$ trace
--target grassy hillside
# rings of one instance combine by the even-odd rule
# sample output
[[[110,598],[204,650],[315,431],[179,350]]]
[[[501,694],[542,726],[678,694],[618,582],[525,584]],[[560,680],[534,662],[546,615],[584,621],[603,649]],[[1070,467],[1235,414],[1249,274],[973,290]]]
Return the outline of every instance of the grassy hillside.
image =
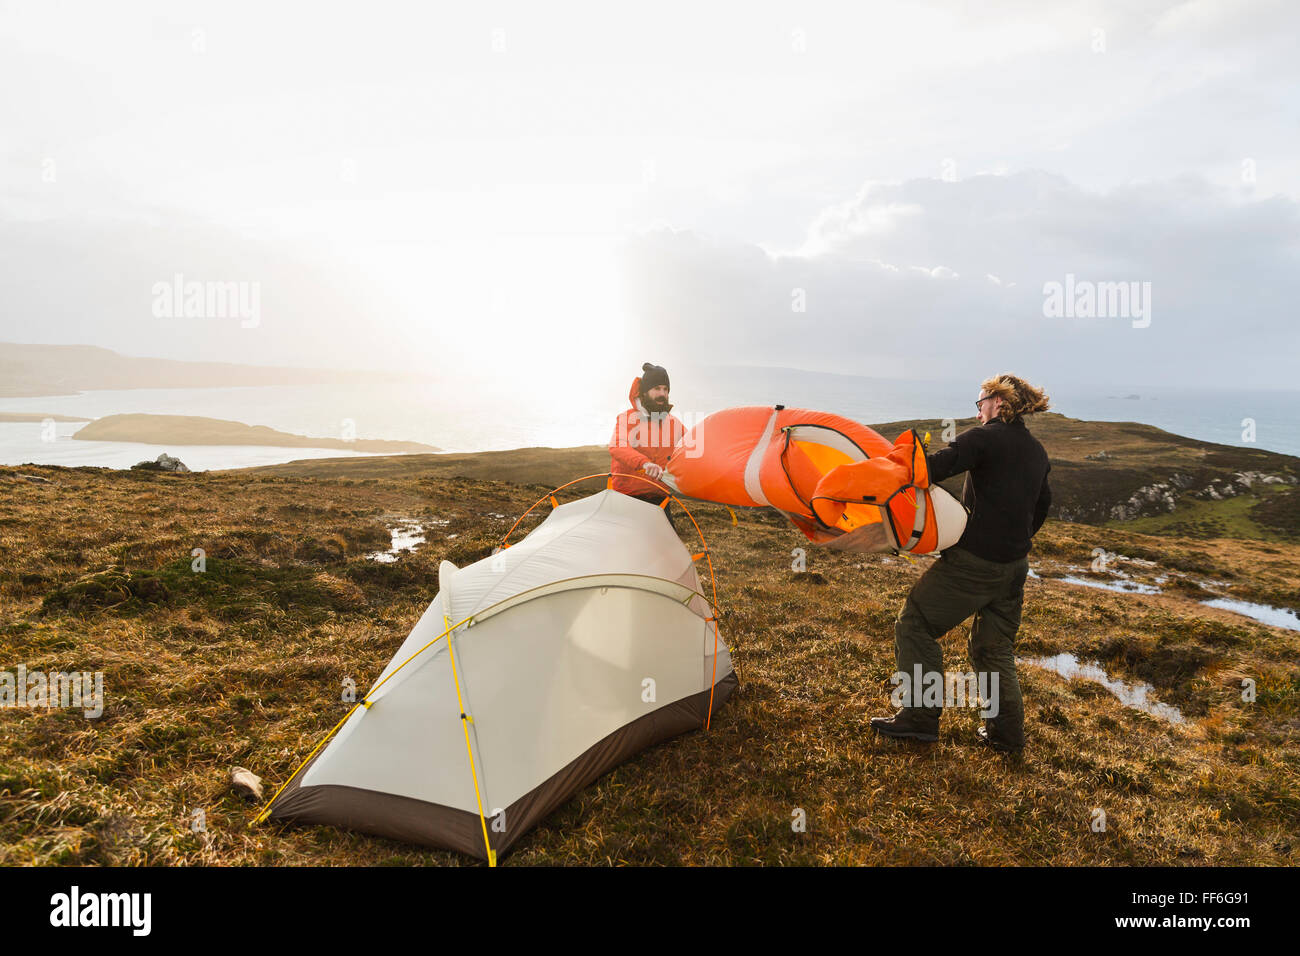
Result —
[[[976,749],[974,711],[949,713],[937,746],[874,740],[867,720],[889,710],[893,618],[927,561],[819,551],[772,513],[742,510],[736,527],[718,505],[693,507],[714,552],[723,638],[732,646],[743,686],[706,732],[690,733],[644,752],[577,795],[520,842],[505,865],[570,863],[1281,864],[1294,863],[1300,814],[1300,635],[1199,603],[1211,593],[1300,608],[1300,542],[1242,537],[1190,538],[1052,520],[1036,539],[1019,651],[1025,657],[1067,653],[1103,663],[1113,677],[1150,682],[1157,698],[1180,708],[1187,722],[1176,725],[1122,705],[1101,686],[1023,667],[1030,749],[1020,762]],[[607,466],[604,450],[589,448],[297,463],[253,471],[185,475],[48,467],[0,468],[0,668],[104,670],[108,705],[99,720],[61,709],[0,709],[0,863],[225,864],[466,863],[468,859],[323,827],[247,824],[257,806],[226,783],[232,766],[250,767],[274,791],[346,710],[339,694],[345,677],[367,687],[394,653],[435,592],[439,560],[465,564],[486,556],[518,515],[555,484]],[[1097,467],[1089,481],[1104,492],[1110,470],[1176,468],[1287,467],[1293,458],[1188,445],[1170,435],[1144,447],[1142,426],[1122,426],[1102,443],[1118,459],[1095,463],[1064,419],[1040,426],[1057,469]],[[389,543],[388,528],[405,517],[428,526],[429,543],[387,565],[364,557]],[[1163,580],[1161,594],[1116,593],[1068,583],[1064,575],[1111,583]],[[960,628],[944,638],[947,669],[968,670]],[[1110,573],[1088,570],[1098,547],[1114,554]],[[807,546],[808,573],[792,571],[792,550]],[[191,571],[192,549],[206,551],[207,571]],[[790,829],[796,808],[807,813],[807,833]],[[1098,808],[1107,814],[1104,833],[1089,827]],[[1083,501],[1090,482],[1062,483]],[[1292,510],[1263,518],[1294,527]],[[1245,678],[1255,681],[1255,701],[1241,699]],[[206,830],[193,832],[194,810],[203,810]],[[1281,500],[1263,492],[1255,507]]]

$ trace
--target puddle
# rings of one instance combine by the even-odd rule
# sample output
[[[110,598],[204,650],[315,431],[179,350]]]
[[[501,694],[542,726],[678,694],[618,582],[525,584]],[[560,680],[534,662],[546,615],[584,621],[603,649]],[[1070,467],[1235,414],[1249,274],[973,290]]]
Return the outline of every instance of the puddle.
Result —
[[[394,563],[403,552],[411,552],[419,545],[426,542],[424,525],[409,520],[390,528],[391,540],[391,546],[388,550],[369,553],[366,557],[371,560],[383,563]],[[431,522],[435,524],[446,524],[445,520]]]
[[[1101,684],[1126,706],[1135,708],[1175,724],[1185,724],[1185,719],[1177,707],[1154,700],[1154,688],[1144,682],[1129,683],[1109,676],[1100,665],[1093,663],[1080,663],[1075,655],[1064,653],[1048,657],[1040,657],[1017,659],[1017,665],[1026,664],[1050,670],[1068,679],[1082,679]]]
[[[1265,624],[1292,630],[1300,631],[1300,617],[1293,610],[1228,598],[1217,598],[1200,602],[1206,606],[1231,611],[1251,618]]]
[[[1089,587],[1124,593],[1151,594],[1160,593],[1160,587],[1122,578],[1109,581],[1069,576],[1057,579],[1065,582]]]

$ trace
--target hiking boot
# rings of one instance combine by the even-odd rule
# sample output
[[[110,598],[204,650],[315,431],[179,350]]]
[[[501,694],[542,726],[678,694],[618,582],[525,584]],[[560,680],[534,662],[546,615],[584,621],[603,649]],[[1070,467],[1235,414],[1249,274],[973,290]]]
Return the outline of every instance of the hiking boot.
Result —
[[[870,724],[872,731],[888,737],[914,739],[927,742],[935,742],[939,739],[938,734],[941,710],[933,708],[903,707],[890,717],[871,717]]]
[[[990,748],[997,752],[1007,754],[1021,754],[1024,747],[1023,741],[1017,744],[1002,738],[995,731],[991,733],[987,726],[979,726],[977,730],[977,738],[981,744]]]

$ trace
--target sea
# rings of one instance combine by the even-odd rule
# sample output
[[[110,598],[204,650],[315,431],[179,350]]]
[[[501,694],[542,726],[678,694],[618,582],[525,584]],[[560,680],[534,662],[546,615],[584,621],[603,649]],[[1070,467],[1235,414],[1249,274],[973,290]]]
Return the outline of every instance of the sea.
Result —
[[[122,413],[190,415],[232,420],[312,437],[407,440],[425,443],[450,453],[533,447],[565,447],[608,443],[618,414],[627,407],[628,380],[580,381],[569,377],[531,382],[460,384],[441,382],[365,385],[308,385],[219,388],[103,390],[66,395],[0,398],[0,417],[6,412],[93,418]],[[870,425],[909,419],[971,418],[979,387],[973,383],[883,379],[795,370],[730,366],[673,372],[674,413],[689,427],[710,412],[737,405],[776,404],[833,412]],[[1082,420],[1140,422],[1196,439],[1228,445],[1260,448],[1300,456],[1300,391],[1160,387],[1137,385],[1061,385],[1051,388],[1052,410]],[[76,440],[82,422],[0,422],[0,464],[86,465],[122,469],[165,452],[179,457],[193,470],[232,469],[312,458],[356,456],[341,450],[264,446],[173,446]]]

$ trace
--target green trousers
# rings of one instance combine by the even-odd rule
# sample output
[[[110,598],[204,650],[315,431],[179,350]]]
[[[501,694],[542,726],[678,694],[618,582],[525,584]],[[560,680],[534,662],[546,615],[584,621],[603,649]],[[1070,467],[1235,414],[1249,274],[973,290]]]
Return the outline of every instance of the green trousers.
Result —
[[[1021,619],[1024,583],[1028,572],[1028,557],[1004,564],[984,559],[955,546],[944,552],[914,585],[894,626],[897,671],[912,676],[919,664],[922,674],[943,673],[942,650],[937,640],[973,614],[968,643],[969,658],[976,675],[997,675],[997,716],[990,719],[990,730],[999,738],[1016,746],[1023,746],[1023,704],[1016,671],[1014,646]]]

